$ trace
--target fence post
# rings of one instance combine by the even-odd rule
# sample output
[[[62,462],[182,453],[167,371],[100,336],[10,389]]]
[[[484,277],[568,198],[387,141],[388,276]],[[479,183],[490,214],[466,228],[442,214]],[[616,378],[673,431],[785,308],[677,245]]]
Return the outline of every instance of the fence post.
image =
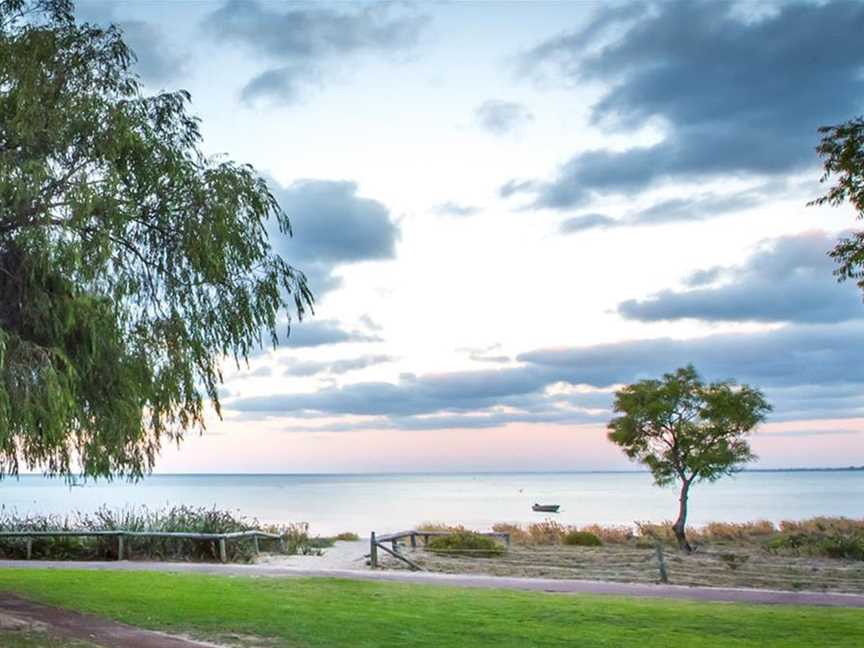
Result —
[[[26,559],[29,560],[32,558],[32,537],[27,537],[26,540]]]
[[[377,547],[376,535],[373,530],[370,537],[370,567],[373,569],[377,568],[378,564]]]
[[[413,531],[410,536],[410,540],[411,548],[415,549],[417,545],[416,540],[416,535]]]
[[[260,552],[259,545],[259,540],[257,535],[253,536],[254,547],[254,551],[257,556]]]
[[[122,561],[124,558],[124,537],[122,533],[118,535],[118,561]]]
[[[660,582],[665,584],[669,583],[668,578],[667,568],[664,557],[662,542],[658,541],[656,544],[656,555],[658,562]]]
[[[220,561],[225,564],[227,560],[226,539],[222,536],[219,540],[219,549]]]

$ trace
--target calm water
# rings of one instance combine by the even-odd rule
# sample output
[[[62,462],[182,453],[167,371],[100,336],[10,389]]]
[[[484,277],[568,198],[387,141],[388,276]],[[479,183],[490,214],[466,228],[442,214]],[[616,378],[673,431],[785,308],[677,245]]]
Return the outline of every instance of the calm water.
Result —
[[[654,487],[647,473],[608,472],[604,473],[537,473],[385,475],[155,475],[137,484],[97,482],[71,488],[61,481],[32,476],[0,482],[0,503],[20,513],[66,513],[73,510],[90,511],[104,504],[113,508],[183,504],[232,509],[265,522],[309,521],[315,533],[332,533],[349,530],[364,535],[373,530],[381,532],[405,529],[427,520],[460,523],[479,530],[499,521],[526,523],[547,517],[530,511],[532,502],[560,503],[562,511],[555,518],[565,523],[629,524],[636,520],[658,521],[674,517],[678,501],[675,489]],[[798,519],[818,515],[864,516],[864,471],[783,472],[748,472],[710,484],[698,484],[691,496],[691,522],[696,525],[712,520],[726,521]]]

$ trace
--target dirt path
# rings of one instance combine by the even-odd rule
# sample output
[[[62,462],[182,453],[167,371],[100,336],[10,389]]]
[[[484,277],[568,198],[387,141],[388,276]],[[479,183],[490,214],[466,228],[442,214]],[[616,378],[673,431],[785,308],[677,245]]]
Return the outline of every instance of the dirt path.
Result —
[[[8,593],[0,593],[0,615],[26,625],[38,628],[53,637],[85,641],[106,648],[213,648],[214,644],[201,643],[156,632],[144,630],[95,616],[33,602]]]
[[[258,577],[318,577],[496,589],[504,589],[575,594],[589,594],[744,603],[809,605],[818,606],[864,608],[864,595],[811,592],[797,592],[735,588],[718,588],[537,578],[518,578],[472,575],[439,574],[398,571],[333,569],[303,569],[263,565],[235,565],[188,563],[120,562],[11,561],[0,561],[0,568],[67,569],[138,571],[148,571]]]

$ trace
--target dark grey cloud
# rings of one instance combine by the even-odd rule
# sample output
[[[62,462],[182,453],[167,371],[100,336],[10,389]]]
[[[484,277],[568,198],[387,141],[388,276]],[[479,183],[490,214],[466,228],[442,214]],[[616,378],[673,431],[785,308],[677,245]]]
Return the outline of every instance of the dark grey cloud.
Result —
[[[294,235],[290,237],[277,231],[270,232],[276,251],[305,272],[316,297],[340,286],[340,280],[331,273],[338,266],[351,263],[393,259],[400,234],[399,227],[392,221],[388,208],[378,201],[358,196],[356,184],[350,181],[302,180],[284,188],[275,188],[274,194],[291,221]]]
[[[436,213],[442,215],[460,217],[470,216],[480,212],[482,210],[478,207],[469,205],[465,205],[450,201],[448,201],[437,205],[432,209]]]
[[[643,300],[628,300],[619,305],[618,312],[625,317],[645,321],[672,320],[689,318],[713,321],[735,321],[829,323],[864,318],[864,307],[857,287],[851,283],[837,283],[832,276],[834,264],[827,254],[836,241],[836,236],[822,232],[808,232],[801,234],[781,237],[764,242],[758,251],[740,266],[716,267],[699,271],[684,282],[691,287],[685,290],[665,290]]]
[[[657,118],[667,126],[667,137],[655,145],[619,151],[597,150],[581,151],[565,162],[551,181],[524,183],[517,188],[534,193],[535,207],[570,208],[588,203],[595,193],[640,191],[660,179],[693,180],[714,175],[781,174],[813,166],[817,127],[847,119],[864,108],[864,49],[860,46],[864,25],[864,4],[858,2],[782,3],[758,16],[744,14],[750,7],[733,2],[662,3],[643,10],[638,6],[601,9],[595,21],[583,30],[560,35],[540,44],[522,56],[522,70],[531,73],[552,68],[567,84],[603,83],[610,89],[591,109],[594,123],[624,131]]]
[[[605,215],[597,213],[588,213],[572,217],[562,222],[559,226],[559,232],[563,234],[571,234],[591,229],[607,228],[619,226],[621,221]]]
[[[147,84],[158,85],[173,81],[188,72],[188,55],[177,50],[167,39],[161,26],[153,22],[134,19],[125,19],[118,15],[118,10],[123,4],[101,0],[86,0],[76,3],[75,14],[79,21],[101,25],[116,24],[123,32],[125,41],[138,58],[134,69]]]
[[[221,43],[226,42],[241,44],[272,65],[248,82],[242,92],[243,98],[249,101],[264,97],[290,103],[301,97],[311,84],[320,84],[330,76],[334,67],[344,66],[349,58],[364,54],[389,55],[410,49],[416,44],[427,20],[405,6],[394,3],[348,4],[263,4],[249,1],[231,0],[210,14],[203,23],[206,32]]]
[[[507,134],[534,120],[534,115],[521,103],[497,100],[488,100],[475,108],[474,115],[477,124],[487,131],[497,135]]]
[[[709,380],[733,378],[759,386],[772,388],[817,385],[863,384],[864,380],[864,327],[859,321],[835,325],[789,326],[770,331],[720,334],[685,340],[666,338],[630,341],[587,347],[538,350],[522,354],[516,358],[537,370],[544,370],[558,379],[573,384],[585,384],[604,387],[656,376],[692,362]]]
[[[361,331],[346,328],[334,320],[308,320],[290,325],[290,336],[280,335],[279,343],[290,348],[309,348],[344,343],[369,342],[379,342],[383,340],[379,336]]]
[[[286,368],[283,373],[287,376],[304,377],[323,374],[332,375],[341,375],[356,370],[362,369],[381,364],[392,362],[395,358],[391,356],[382,354],[378,355],[367,355],[356,357],[325,361],[318,361],[314,360],[302,361],[291,358],[285,360]]]
[[[716,193],[699,193],[683,198],[666,199],[643,209],[633,211],[620,218],[614,218],[598,213],[579,214],[562,222],[559,227],[559,232],[563,234],[572,234],[592,229],[607,229],[615,227],[649,226],[680,222],[701,221],[719,217],[725,214],[744,210],[755,207],[765,202],[769,197],[788,192],[789,188],[786,182],[770,182],[750,189],[722,194]]]
[[[471,427],[471,416],[479,417],[473,423],[536,422],[582,423],[608,421],[614,386],[656,376],[693,362],[709,381],[732,378],[763,388],[775,407],[772,420],[838,418],[864,415],[864,323],[849,323],[830,326],[794,326],[754,333],[730,333],[685,340],[667,338],[630,341],[585,347],[537,350],[517,356],[522,365],[503,368],[416,376],[407,373],[396,382],[366,382],[328,388],[309,393],[291,393],[235,399],[224,406],[249,416],[333,417],[356,416],[374,418],[367,427]],[[595,390],[561,390],[558,385],[588,385]],[[346,421],[346,429],[358,426]]]

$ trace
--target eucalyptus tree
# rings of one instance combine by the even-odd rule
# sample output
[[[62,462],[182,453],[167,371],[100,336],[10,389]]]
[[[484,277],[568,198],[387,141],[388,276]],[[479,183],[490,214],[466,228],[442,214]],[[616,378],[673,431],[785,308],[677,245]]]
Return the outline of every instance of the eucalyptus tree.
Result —
[[[765,418],[771,407],[758,389],[730,382],[704,383],[692,365],[663,376],[662,380],[643,380],[615,392],[614,412],[621,414],[610,420],[608,438],[621,447],[628,457],[643,464],[651,471],[656,485],[664,486],[680,482],[679,509],[673,530],[680,547],[689,552],[691,547],[686,537],[689,492],[692,485],[700,481],[713,481],[737,471],[746,463],[755,459],[746,437]]]
[[[21,465],[55,475],[138,476],[151,469],[161,443],[204,428],[207,401],[219,411],[218,387],[224,358],[239,362],[272,337],[285,310],[300,317],[312,307],[312,297],[303,275],[272,251],[267,232],[272,228],[290,235],[290,223],[263,179],[249,166],[202,154],[199,121],[188,112],[189,94],[183,91],[146,95],[134,71],[134,57],[118,28],[76,23],[69,0],[0,0],[0,475],[17,473]]]

